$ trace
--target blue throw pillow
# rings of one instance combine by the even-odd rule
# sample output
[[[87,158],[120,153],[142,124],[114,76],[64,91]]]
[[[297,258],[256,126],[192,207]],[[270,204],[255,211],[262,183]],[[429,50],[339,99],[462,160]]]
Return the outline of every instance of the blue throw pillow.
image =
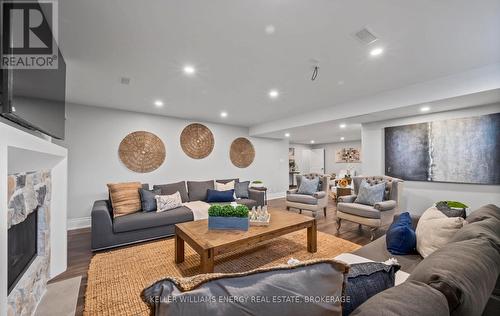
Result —
[[[347,316],[367,300],[378,293],[394,286],[395,282],[395,273],[400,269],[400,265],[387,265],[383,263],[373,262],[368,262],[366,263],[352,264],[347,277],[345,293],[347,299],[343,306],[343,316]]]
[[[206,202],[210,203],[219,202],[233,202],[234,200],[234,190],[220,191],[215,190],[211,189],[207,189],[207,198]]]
[[[309,179],[303,176],[301,178],[301,182],[297,192],[299,194],[312,195],[318,191],[319,181],[320,181],[319,177],[317,177],[313,179]]]
[[[398,218],[391,224],[386,234],[386,242],[388,251],[392,254],[397,255],[405,255],[409,254],[414,253],[416,246],[416,234],[412,226],[412,220],[410,214],[407,212],[400,214]]]
[[[139,192],[140,194],[142,211],[145,212],[152,212],[157,210],[157,205],[156,201],[155,196],[160,194],[162,192],[159,190],[152,190],[140,189]]]
[[[375,203],[382,202],[385,194],[386,183],[382,182],[377,184],[371,185],[365,180],[363,180],[360,185],[355,203],[363,204],[368,205],[374,205]]]

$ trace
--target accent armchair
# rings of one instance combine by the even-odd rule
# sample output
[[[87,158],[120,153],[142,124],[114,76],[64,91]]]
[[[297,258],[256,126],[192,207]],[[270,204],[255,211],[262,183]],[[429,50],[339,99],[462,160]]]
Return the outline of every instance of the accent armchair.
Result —
[[[373,176],[365,177],[359,176],[353,178],[354,194],[346,196],[338,197],[337,212],[337,231],[340,230],[342,220],[350,221],[362,225],[370,226],[371,236],[371,240],[373,240],[377,229],[383,226],[390,224],[394,215],[399,208],[399,200],[402,194],[403,180],[386,176]],[[365,179],[369,185],[374,185],[385,181],[386,185],[384,195],[384,200],[373,205],[360,204],[355,202],[361,183]]]
[[[299,194],[297,189],[288,190],[286,197],[286,205],[288,211],[291,208],[299,209],[300,214],[304,210],[312,211],[313,217],[316,217],[316,213],[322,210],[326,218],[326,212],[328,203],[329,189],[329,184],[330,176],[311,173],[312,174],[296,175],[297,188],[300,188],[301,180],[303,176],[309,179],[313,179],[320,176],[319,189],[313,195]]]

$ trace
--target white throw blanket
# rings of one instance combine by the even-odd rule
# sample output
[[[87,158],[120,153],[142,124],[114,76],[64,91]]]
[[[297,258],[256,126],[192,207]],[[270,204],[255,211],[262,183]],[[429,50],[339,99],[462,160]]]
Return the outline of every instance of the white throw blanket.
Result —
[[[208,210],[211,205],[205,202],[201,201],[195,201],[191,202],[187,202],[182,204],[187,207],[193,212],[193,216],[195,221],[198,220],[207,219],[208,217]]]

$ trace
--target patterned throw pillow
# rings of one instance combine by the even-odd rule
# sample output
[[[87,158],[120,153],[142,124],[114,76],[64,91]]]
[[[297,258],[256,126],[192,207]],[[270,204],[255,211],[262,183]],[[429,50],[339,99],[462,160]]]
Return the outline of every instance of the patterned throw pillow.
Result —
[[[130,183],[125,183],[107,184],[113,210],[113,217],[116,217],[136,212],[141,210],[141,200],[139,190],[142,186],[140,182],[128,182]]]
[[[226,183],[223,183],[215,182],[215,190],[220,191],[226,191],[235,189],[235,182],[234,180]]]
[[[375,203],[382,202],[384,196],[386,184],[385,181],[374,185],[370,185],[366,180],[363,180],[360,185],[360,187],[358,191],[358,195],[355,201],[355,203],[363,204],[368,205],[374,205]]]
[[[173,209],[182,206],[182,201],[181,196],[179,192],[177,192],[171,195],[159,195],[155,196],[156,201],[157,205],[157,212],[161,212]]]
[[[313,179],[309,179],[303,176],[302,175],[301,182],[299,188],[297,192],[299,194],[312,195],[318,191],[319,181],[320,181],[319,177],[317,177]]]
[[[245,181],[243,182],[235,183],[235,196],[238,198],[249,198],[249,187],[250,181]]]

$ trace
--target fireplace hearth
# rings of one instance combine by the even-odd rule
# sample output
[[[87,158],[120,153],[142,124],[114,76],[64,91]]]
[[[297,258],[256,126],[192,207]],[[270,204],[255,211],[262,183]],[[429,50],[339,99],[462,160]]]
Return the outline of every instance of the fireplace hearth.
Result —
[[[8,231],[8,293],[10,293],[29,266],[37,256],[37,251],[38,213],[36,209],[35,211],[31,212],[24,221],[11,227]]]

